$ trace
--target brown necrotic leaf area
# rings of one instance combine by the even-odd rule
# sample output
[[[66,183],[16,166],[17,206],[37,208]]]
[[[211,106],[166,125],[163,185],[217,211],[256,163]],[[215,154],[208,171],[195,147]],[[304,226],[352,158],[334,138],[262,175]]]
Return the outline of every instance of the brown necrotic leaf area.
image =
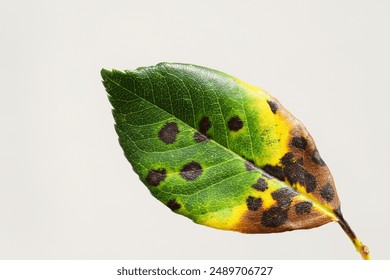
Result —
[[[158,186],[166,177],[166,169],[159,169],[157,170],[150,170],[147,175],[146,180],[147,183],[152,186]]]
[[[253,184],[252,187],[253,188],[259,191],[263,192],[267,190],[268,188],[268,184],[266,180],[262,178],[259,178],[256,184]]]
[[[243,128],[244,124],[242,120],[241,120],[239,116],[233,116],[228,122],[228,126],[229,130],[234,131],[238,131]]]
[[[181,205],[178,203],[177,203],[175,199],[172,199],[168,201],[167,206],[173,211],[175,211],[181,208]]]
[[[283,158],[281,162],[283,166],[285,175],[288,182],[293,185],[298,184],[304,187],[307,193],[313,195],[319,202],[328,204],[331,208],[335,209],[340,206],[340,202],[334,189],[334,182],[329,169],[324,163],[320,156],[312,138],[302,126],[300,129],[296,129],[294,133],[304,135],[302,136],[295,136],[291,139],[301,139],[295,142],[291,141],[290,144],[291,150],[287,157]]]
[[[167,144],[171,144],[174,143],[179,132],[178,124],[175,122],[171,122],[167,123],[162,127],[158,133],[158,136],[160,140]]]
[[[264,212],[261,219],[261,225],[268,228],[273,228],[282,226],[287,220],[288,216],[288,210],[281,207],[271,207],[271,208],[265,211]]]
[[[281,156],[279,164],[273,165],[267,164],[261,167],[256,166],[254,163],[246,162],[246,170],[250,171],[258,168],[265,172],[270,176],[284,182],[291,187],[287,187],[276,190],[271,193],[271,196],[275,202],[272,206],[264,209],[260,207],[255,211],[248,210],[242,218],[240,222],[237,226],[240,231],[251,233],[263,233],[288,231],[296,229],[306,229],[320,226],[331,221],[332,218],[315,209],[312,201],[294,201],[300,194],[297,190],[298,186],[304,188],[304,195],[310,195],[314,197],[318,203],[326,203],[329,207],[334,209],[338,208],[340,204],[336,193],[333,187],[334,182],[329,170],[321,158],[312,138],[303,125],[299,122],[295,122],[295,118],[288,112],[275,100],[268,103],[272,112],[284,116],[285,118],[293,120],[296,124],[290,131],[288,145],[288,152]],[[268,190],[268,183],[264,178],[260,178],[256,183],[251,186],[254,189],[263,192]],[[253,203],[253,198],[248,198],[249,202]]]
[[[196,131],[194,134],[194,140],[198,143],[203,142],[209,140],[208,137],[199,132]]]
[[[246,233],[266,233],[290,231],[298,228],[301,229],[307,229],[320,226],[332,221],[331,218],[316,210],[314,210],[311,203],[306,201],[296,203],[292,203],[288,206],[288,200],[284,201],[282,200],[282,206],[278,206],[278,204],[269,208],[256,211],[247,211],[237,225],[236,230]]]
[[[292,201],[292,198],[300,194],[297,193],[297,192],[289,188],[282,188],[275,191],[271,194],[273,199],[277,202],[277,205],[283,209],[288,208],[290,205]]]
[[[330,171],[321,157],[315,144],[313,139],[301,122],[297,121],[294,116],[290,113],[275,99],[273,99],[278,109],[277,113],[295,124],[291,129],[289,135],[288,148],[288,152],[281,157],[278,165],[265,165],[262,169],[274,177],[286,183],[296,189],[299,185],[305,189],[305,195],[309,194],[314,197],[318,203],[324,203],[332,209],[336,209],[340,206],[340,202],[334,187],[335,185]]]
[[[330,185],[332,184],[328,183],[326,185],[322,187],[320,193],[322,198],[326,200],[327,202],[331,202],[333,199],[335,195],[335,193],[334,188]]]
[[[324,166],[325,164],[325,163],[322,159],[317,149],[315,149],[312,154],[311,159],[313,162],[321,166]]]
[[[262,205],[262,199],[260,198],[256,198],[252,196],[249,196],[246,201],[246,203],[248,210],[253,211],[257,211]]]
[[[198,178],[202,173],[203,172],[202,167],[198,162],[193,161],[183,166],[180,172],[181,177],[187,180],[194,180]]]
[[[305,202],[300,202],[295,205],[295,210],[296,214],[300,215],[305,214],[309,214],[313,205],[312,203],[308,201],[303,201]]]
[[[275,115],[277,111],[278,110],[278,106],[276,102],[269,100],[267,100],[267,102],[271,110]]]
[[[295,147],[300,149],[305,150],[307,146],[307,140],[303,137],[293,137],[291,143],[291,145]]]
[[[264,171],[268,174],[275,178],[276,178],[282,181],[285,181],[285,175],[282,167],[280,166],[275,166],[266,164],[262,169]]]
[[[206,134],[211,127],[211,123],[209,118],[206,116],[202,118],[199,123],[199,131],[201,134],[206,135]]]

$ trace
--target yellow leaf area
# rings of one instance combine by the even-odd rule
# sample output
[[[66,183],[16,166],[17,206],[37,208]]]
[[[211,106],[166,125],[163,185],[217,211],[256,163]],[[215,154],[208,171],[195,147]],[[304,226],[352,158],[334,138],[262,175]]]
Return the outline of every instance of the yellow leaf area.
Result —
[[[285,185],[277,180],[265,177],[261,177],[267,182],[267,189],[264,191],[259,191],[254,188],[249,188],[246,197],[251,197],[253,201],[261,199],[261,206],[257,209],[248,210],[248,201],[232,208],[227,208],[214,212],[208,213],[194,220],[200,224],[219,229],[228,230],[232,230],[247,233],[262,233],[279,232],[291,230],[316,227],[331,221],[336,221],[337,219],[334,215],[320,205],[309,200],[304,196],[297,193],[291,190]],[[268,211],[275,212],[270,217],[268,223],[261,219],[263,213]],[[274,194],[280,192],[280,197]]]

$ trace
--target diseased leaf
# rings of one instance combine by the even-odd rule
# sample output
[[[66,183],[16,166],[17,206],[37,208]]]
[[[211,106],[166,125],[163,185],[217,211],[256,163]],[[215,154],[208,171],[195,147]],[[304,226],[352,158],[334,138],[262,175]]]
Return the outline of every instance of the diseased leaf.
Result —
[[[361,243],[342,216],[334,182],[329,170],[319,153],[312,138],[303,125],[274,98],[263,90],[221,72],[193,65],[163,63],[152,67],[140,68],[134,71],[102,70],[101,74],[112,106],[120,143],[134,170],[153,195],[173,211],[187,217],[200,224],[220,229],[237,231],[245,233],[270,233],[317,227],[332,221],[338,222],[348,235],[363,258],[369,259],[368,248]]]

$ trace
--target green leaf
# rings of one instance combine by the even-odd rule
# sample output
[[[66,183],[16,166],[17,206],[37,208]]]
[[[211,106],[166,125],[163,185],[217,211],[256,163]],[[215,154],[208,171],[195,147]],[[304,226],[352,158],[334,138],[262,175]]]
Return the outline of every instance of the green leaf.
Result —
[[[274,98],[263,90],[221,72],[193,65],[163,63],[152,67],[140,68],[134,71],[102,70],[103,82],[111,102],[119,140],[126,156],[141,180],[155,197],[175,212],[185,216],[200,224],[220,229],[237,231],[245,233],[269,233],[317,227],[332,221],[338,222],[348,235],[363,258],[369,259],[368,249],[355,235],[341,214],[340,203],[330,171],[321,157],[312,138],[303,125]]]

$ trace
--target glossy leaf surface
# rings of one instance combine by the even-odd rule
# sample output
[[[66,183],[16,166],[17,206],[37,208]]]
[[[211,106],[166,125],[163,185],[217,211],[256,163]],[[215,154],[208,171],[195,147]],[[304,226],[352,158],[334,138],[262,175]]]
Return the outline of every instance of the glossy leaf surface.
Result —
[[[109,95],[120,143],[134,170],[153,195],[173,211],[187,217],[200,224],[220,229],[237,231],[245,233],[269,233],[317,227],[332,221],[339,222],[364,258],[368,258],[368,248],[359,241],[343,218],[340,209],[340,203],[330,171],[320,155],[312,138],[301,122],[288,112],[278,101],[263,90],[221,72],[193,65],[163,63],[152,67],[140,68],[134,71],[102,71],[103,82]]]

